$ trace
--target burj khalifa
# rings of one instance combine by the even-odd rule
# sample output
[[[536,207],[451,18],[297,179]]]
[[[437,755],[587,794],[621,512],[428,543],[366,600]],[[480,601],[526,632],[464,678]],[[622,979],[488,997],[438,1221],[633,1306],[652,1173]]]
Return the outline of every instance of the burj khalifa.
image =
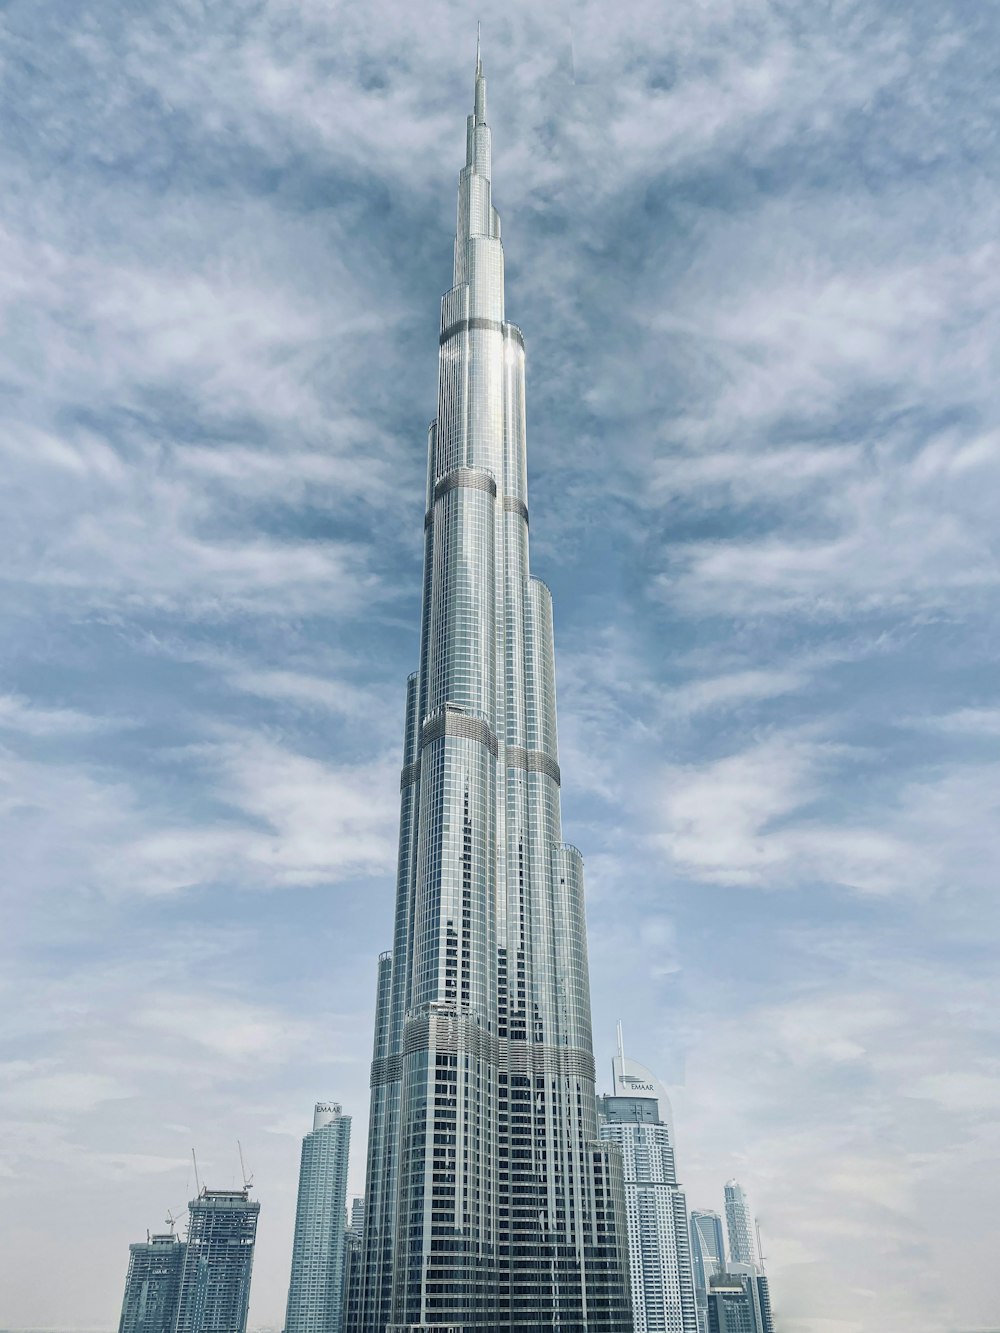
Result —
[[[359,1333],[413,1330],[561,1330],[565,1333],[626,1333],[631,1329],[624,1191],[619,1150],[598,1138],[581,853],[562,840],[551,596],[529,571],[523,335],[506,317],[500,220],[491,198],[491,134],[486,122],[486,82],[477,57],[474,110],[467,120],[466,161],[459,178],[453,286],[442,298],[437,418],[429,428],[420,657],[407,689],[396,907],[392,950],[379,958]]]

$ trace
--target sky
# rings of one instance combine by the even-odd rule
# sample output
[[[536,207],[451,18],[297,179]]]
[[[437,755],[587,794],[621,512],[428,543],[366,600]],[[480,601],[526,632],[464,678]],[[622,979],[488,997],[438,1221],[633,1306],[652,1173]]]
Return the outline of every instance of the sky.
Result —
[[[596,1054],[606,1089],[615,1033],[671,1087],[680,1173],[692,1207],[721,1209],[723,1182],[737,1175],[758,1214],[781,1333],[961,1333],[993,1324],[1000,1096],[998,963],[1000,326],[1000,10],[972,2],[693,0],[669,5],[511,2],[481,15],[451,0],[8,0],[0,9],[0,455],[0,803],[3,845],[0,1017],[0,1326],[111,1330],[117,1323],[129,1246],[194,1196],[191,1148],[212,1187],[237,1184],[239,1139],[261,1206],[250,1325],[282,1326],[300,1141],[316,1098],[336,1098],[353,1117],[352,1191],[362,1190],[375,960],[390,940],[404,681],[416,664],[426,426],[434,411],[439,297],[450,282],[455,191],[472,91],[476,19],[481,17],[511,317],[527,336],[532,564],[555,598],[565,833],[586,855]]]

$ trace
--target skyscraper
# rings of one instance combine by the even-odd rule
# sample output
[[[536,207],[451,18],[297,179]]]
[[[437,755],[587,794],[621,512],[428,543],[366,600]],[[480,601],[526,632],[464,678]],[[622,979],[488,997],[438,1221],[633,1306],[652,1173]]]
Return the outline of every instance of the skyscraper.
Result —
[[[288,1299],[284,1333],[340,1333],[342,1322],[345,1243],[345,1210],[351,1119],[343,1114],[340,1104],[319,1101],[315,1107],[312,1131],[303,1138]]]
[[[755,1317],[753,1300],[749,1288],[749,1281],[745,1275],[724,1272],[709,1278],[708,1301],[708,1321],[709,1333],[761,1333]]]
[[[635,1333],[698,1333],[686,1198],[677,1181],[672,1117],[667,1092],[650,1071],[624,1055],[619,1028],[619,1053],[614,1062],[613,1095],[601,1098],[601,1138],[619,1145],[623,1154],[628,1230],[632,1305]]]
[[[360,1301],[365,1203],[363,1196],[352,1199],[350,1211],[350,1221],[345,1234],[343,1315],[345,1326],[349,1329],[357,1329],[360,1319]]]
[[[759,1266],[754,1222],[750,1211],[746,1194],[737,1180],[732,1179],[725,1184],[725,1205],[730,1261],[734,1264],[747,1264]]]
[[[707,1306],[709,1333],[774,1333],[774,1329],[766,1278],[752,1265],[731,1263],[728,1269],[709,1278]]]
[[[617,1149],[598,1140],[581,854],[561,840],[551,595],[529,572],[523,336],[506,318],[500,220],[491,200],[491,136],[486,121],[486,82],[477,59],[474,110],[467,123],[466,162],[459,179],[453,286],[442,299],[437,417],[429,431],[420,658],[407,690],[396,910],[392,952],[379,958],[368,1163],[361,1323],[367,1333],[446,1326],[462,1330],[562,1328],[563,1333],[609,1333],[630,1328],[621,1161]]]
[[[260,1204],[250,1200],[248,1189],[215,1191],[202,1188],[197,1198],[189,1203],[189,1227],[182,1268],[175,1333],[245,1333],[246,1327],[256,1229]]]
[[[176,1235],[172,1233],[149,1236],[146,1241],[130,1245],[130,1259],[118,1333],[173,1333],[176,1314],[184,1247]]]
[[[691,1211],[691,1232],[692,1262],[699,1329],[699,1333],[707,1333],[708,1325],[707,1295],[709,1279],[725,1268],[725,1252],[721,1217],[716,1211]]]

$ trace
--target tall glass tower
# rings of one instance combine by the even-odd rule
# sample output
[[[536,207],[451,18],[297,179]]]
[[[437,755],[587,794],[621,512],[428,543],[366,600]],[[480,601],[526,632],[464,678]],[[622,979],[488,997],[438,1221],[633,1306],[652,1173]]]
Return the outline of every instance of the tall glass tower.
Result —
[[[343,1115],[340,1104],[325,1101],[315,1104],[312,1132],[303,1138],[289,1288],[284,1333],[341,1333],[344,1283],[345,1241],[345,1212],[351,1117]]]
[[[379,959],[360,1321],[365,1333],[429,1328],[624,1333],[631,1328],[620,1151],[598,1138],[581,856],[561,839],[551,595],[529,572],[523,336],[506,318],[500,221],[491,199],[491,136],[486,121],[486,83],[477,58],[474,110],[467,123],[466,162],[459,178],[453,285],[442,300],[437,418],[429,432],[420,667],[408,680],[394,946]]]
[[[693,1271],[700,1333],[708,1333],[707,1299],[709,1279],[725,1269],[725,1253],[721,1218],[716,1211],[692,1211],[690,1216]]]
[[[746,1193],[737,1180],[732,1179],[725,1183],[725,1205],[730,1261],[735,1264],[744,1264],[759,1267],[759,1256],[756,1241],[754,1221],[750,1211]]]

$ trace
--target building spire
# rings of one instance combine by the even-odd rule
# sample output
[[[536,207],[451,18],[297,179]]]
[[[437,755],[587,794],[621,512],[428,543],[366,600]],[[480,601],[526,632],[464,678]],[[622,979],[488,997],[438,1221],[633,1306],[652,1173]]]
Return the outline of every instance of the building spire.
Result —
[[[474,125],[486,124],[486,93],[485,78],[483,72],[481,53],[481,25],[477,22],[477,44],[475,96]]]

